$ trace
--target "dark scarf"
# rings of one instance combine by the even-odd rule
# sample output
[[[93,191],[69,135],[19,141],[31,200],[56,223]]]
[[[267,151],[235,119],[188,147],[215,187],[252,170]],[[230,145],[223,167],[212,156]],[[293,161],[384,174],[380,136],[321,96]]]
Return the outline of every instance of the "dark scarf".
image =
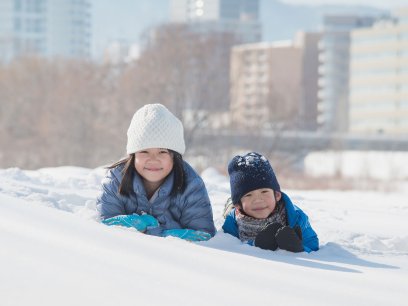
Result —
[[[239,237],[241,241],[246,242],[250,240],[254,240],[258,233],[268,224],[277,222],[283,225],[287,225],[287,219],[286,214],[285,205],[283,201],[279,201],[276,205],[274,210],[270,216],[264,219],[258,219],[251,217],[247,215],[239,208],[235,210],[237,225],[238,225]]]

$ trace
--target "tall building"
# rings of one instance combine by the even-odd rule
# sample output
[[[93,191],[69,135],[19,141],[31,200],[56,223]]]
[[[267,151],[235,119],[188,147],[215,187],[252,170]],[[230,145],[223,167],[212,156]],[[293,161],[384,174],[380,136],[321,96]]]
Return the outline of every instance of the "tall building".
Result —
[[[234,47],[232,51],[231,62],[231,102],[230,106],[231,110],[233,124],[238,128],[272,128],[291,118],[294,118],[299,108],[301,76],[301,64],[302,54],[301,49],[293,45],[291,41],[284,42],[248,44]]]
[[[302,91],[300,105],[299,104],[298,122],[299,128],[304,130],[315,131],[318,127],[317,119],[318,115],[318,82],[319,74],[318,70],[319,62],[319,43],[323,34],[319,32],[298,32],[295,37],[295,44],[302,48],[301,87]]]
[[[222,32],[234,33],[240,42],[246,43],[257,42],[261,40],[261,26],[259,22],[259,0],[171,0],[171,22],[188,23],[193,30],[207,32],[215,31]]]
[[[350,31],[357,28],[370,27],[375,21],[375,17],[367,17],[344,15],[324,16],[323,34],[320,44],[319,89],[318,122],[322,130],[328,132],[340,132],[348,130],[348,103],[349,95],[348,91],[349,77],[349,65]]]
[[[318,57],[318,42],[321,34],[300,32],[295,35],[295,40],[269,43],[260,43],[240,45],[233,48],[231,58],[231,102],[230,106],[233,124],[238,128],[260,128],[273,129],[284,125],[288,128],[310,130],[315,130],[317,125],[317,89],[318,71],[317,67]]]
[[[408,135],[408,7],[397,10],[395,20],[379,21],[370,28],[360,29],[352,31],[351,36],[350,75],[350,133]]]
[[[45,57],[90,57],[90,1],[86,0],[0,0],[0,60],[7,61],[20,56],[33,54]]]

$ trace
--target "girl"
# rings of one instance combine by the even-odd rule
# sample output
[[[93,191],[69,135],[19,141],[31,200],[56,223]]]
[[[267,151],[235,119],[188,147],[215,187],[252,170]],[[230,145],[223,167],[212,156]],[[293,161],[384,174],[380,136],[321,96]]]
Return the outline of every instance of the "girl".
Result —
[[[134,115],[127,133],[127,157],[110,166],[106,176],[102,183],[102,191],[97,200],[97,206],[102,222],[108,225],[117,225],[136,228],[138,231],[157,236],[173,236],[192,241],[200,241],[207,240],[216,234],[211,206],[205,185],[199,175],[182,158],[185,148],[182,123],[164,106],[160,104],[148,104],[137,111]]]
[[[253,152],[243,156],[235,156],[230,162],[228,168],[230,179],[232,205],[231,211],[227,212],[223,230],[228,233],[251,245],[274,251],[278,248],[293,252],[309,252],[318,250],[318,239],[308,220],[307,215],[299,208],[293,204],[288,196],[280,190],[279,184],[272,168],[268,160],[260,154]]]

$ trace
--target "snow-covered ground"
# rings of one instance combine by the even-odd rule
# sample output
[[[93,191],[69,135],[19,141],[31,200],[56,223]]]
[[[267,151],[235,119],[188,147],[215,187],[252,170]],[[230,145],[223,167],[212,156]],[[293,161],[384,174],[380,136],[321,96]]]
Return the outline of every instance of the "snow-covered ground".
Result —
[[[304,162],[306,174],[317,177],[326,176],[332,176],[339,175],[345,178],[370,179],[387,181],[404,180],[408,180],[408,167],[403,165],[408,165],[408,152],[388,151],[320,151],[309,153],[306,157]]]
[[[281,305],[406,305],[408,298],[408,193],[404,190],[393,193],[349,191],[312,191],[284,190],[308,214],[321,242],[321,248],[318,252],[297,254],[281,251],[271,252],[241,244],[239,240],[220,231],[208,242],[192,243],[174,238],[161,238],[144,235],[133,230],[106,226],[98,222],[95,206],[95,199],[104,170],[71,167],[59,167],[27,172],[16,168],[0,170],[0,306],[71,305]],[[203,174],[213,205],[214,217],[218,230],[223,223],[222,210],[229,191],[228,180],[213,169],[207,169]]]

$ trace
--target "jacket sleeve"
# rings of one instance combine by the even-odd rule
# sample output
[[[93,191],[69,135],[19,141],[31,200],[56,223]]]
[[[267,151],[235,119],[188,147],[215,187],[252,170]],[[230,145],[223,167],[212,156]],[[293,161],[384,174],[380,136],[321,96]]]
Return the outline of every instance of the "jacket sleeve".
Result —
[[[309,220],[308,216],[299,208],[297,208],[296,211],[297,216],[297,220],[295,225],[299,225],[302,231],[302,236],[304,251],[308,252],[308,253],[312,251],[317,251],[319,248],[319,242],[318,237],[316,233],[311,226]]]
[[[97,209],[99,212],[101,220],[120,215],[126,214],[123,202],[120,198],[120,195],[118,194],[119,182],[117,178],[113,174],[111,169],[105,177],[102,182],[101,191],[97,199]]]
[[[311,226],[308,220],[308,218],[305,214],[305,218],[300,219],[301,221],[300,228],[301,226],[303,237],[303,245],[304,249],[306,252],[317,251],[319,248],[319,242],[318,237],[316,233]]]
[[[202,231],[206,232],[214,236],[216,231],[213,219],[213,214],[211,205],[207,191],[203,181],[198,177],[191,182],[187,185],[186,189],[183,194],[184,202],[181,212],[180,224],[185,228]]]
[[[299,225],[301,229],[302,233],[302,238],[304,250],[306,252],[317,251],[319,248],[319,242],[318,237],[316,233],[310,225],[308,216],[298,207],[292,203],[291,199],[284,193],[282,191],[282,196],[284,201],[287,214],[288,221],[288,225],[293,228],[297,225]]]
[[[222,228],[224,231],[224,232],[229,234],[237,238],[239,238],[239,235],[237,223],[235,217],[235,209],[232,209],[227,215],[223,225]]]

